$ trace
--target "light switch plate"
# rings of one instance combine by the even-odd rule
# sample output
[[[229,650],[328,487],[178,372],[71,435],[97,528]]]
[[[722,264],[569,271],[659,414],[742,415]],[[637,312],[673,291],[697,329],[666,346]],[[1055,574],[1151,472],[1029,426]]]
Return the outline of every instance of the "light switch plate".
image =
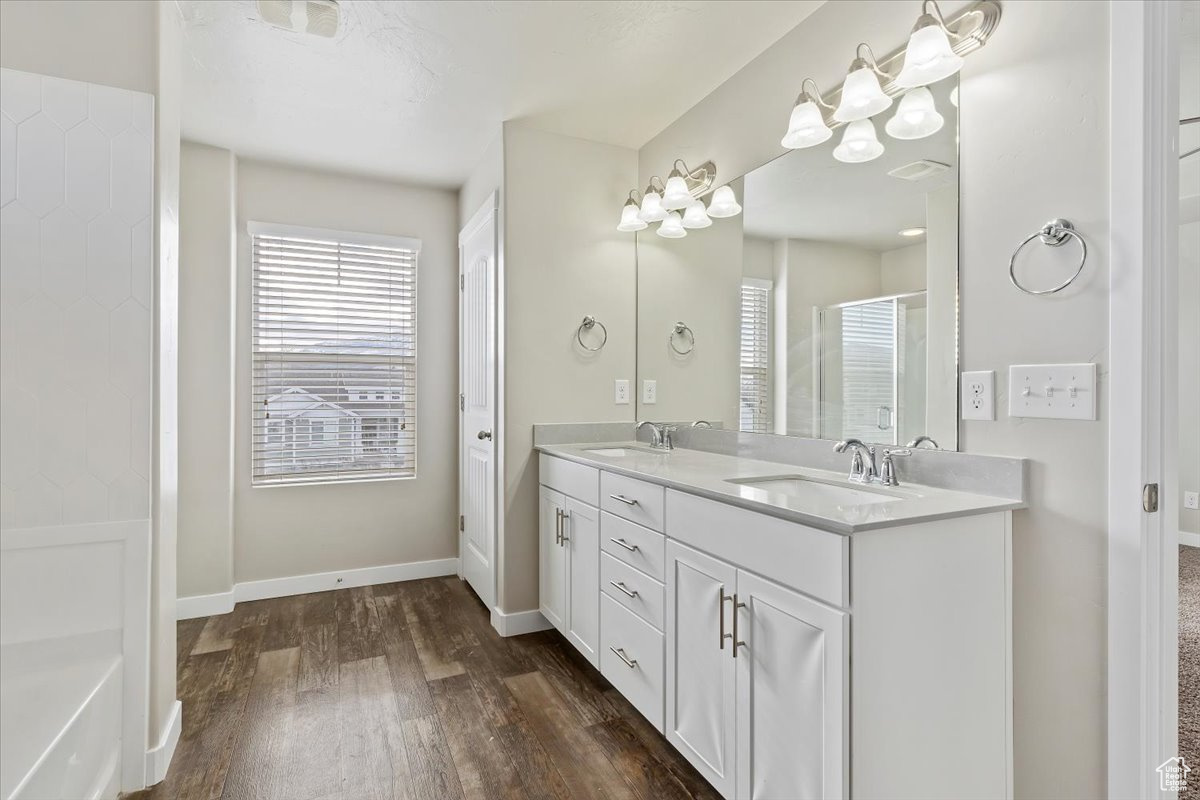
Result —
[[[962,420],[975,420],[994,421],[995,415],[994,370],[962,372]]]
[[[1012,365],[1009,369],[1009,413],[1011,417],[1097,420],[1097,372],[1095,363],[1078,364],[1032,365]]]
[[[614,403],[620,405],[626,405],[630,403],[630,384],[628,379],[616,379],[614,383]]]
[[[643,381],[643,386],[642,403],[646,405],[656,404],[657,400],[657,381],[648,379]]]

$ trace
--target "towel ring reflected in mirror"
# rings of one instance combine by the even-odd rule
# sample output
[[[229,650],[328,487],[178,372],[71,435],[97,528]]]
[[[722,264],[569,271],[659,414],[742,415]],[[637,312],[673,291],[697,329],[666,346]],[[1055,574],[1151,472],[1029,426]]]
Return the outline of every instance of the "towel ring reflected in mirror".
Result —
[[[606,327],[594,317],[586,314],[583,318],[581,323],[576,332],[576,339],[581,348],[589,352],[597,352],[605,346],[608,336]],[[600,329],[602,337],[598,345],[591,347],[584,343],[582,336],[585,330],[590,331],[597,325]]]
[[[668,339],[669,346],[676,354],[683,355],[689,354],[694,350],[695,344],[695,337],[693,331],[684,322],[676,322]],[[676,343],[678,338],[686,342],[686,349],[681,349]]]
[[[1081,273],[1087,259],[1087,245],[1085,240],[1069,220],[1058,218],[1049,221],[1040,229],[1022,241],[1017,247],[1010,259],[1009,266],[1010,280],[1015,287],[1028,294],[1037,296],[1057,293],[1072,284]],[[1072,237],[1079,242],[1081,254],[1078,265],[1071,277],[1055,287],[1044,289],[1030,289],[1023,285],[1016,276],[1015,269],[1016,260],[1021,251],[1029,244],[1039,237],[1042,243],[1050,247],[1061,247]]]

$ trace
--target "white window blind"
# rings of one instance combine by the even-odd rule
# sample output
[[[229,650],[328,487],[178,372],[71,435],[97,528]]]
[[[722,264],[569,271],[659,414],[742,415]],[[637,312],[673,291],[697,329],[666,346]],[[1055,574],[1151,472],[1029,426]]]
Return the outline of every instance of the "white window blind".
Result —
[[[899,323],[898,306],[895,300],[883,300],[844,307],[842,311],[842,372],[843,438],[855,437],[870,442],[895,443],[895,419],[898,363],[897,340]]]
[[[253,426],[252,479],[255,486],[414,477],[416,469],[417,302],[416,289],[420,240],[250,223],[253,255]]]
[[[740,430],[752,432],[767,432],[769,424],[769,373],[768,314],[771,282],[747,279],[743,283],[741,291],[740,354],[740,387],[739,416]]]

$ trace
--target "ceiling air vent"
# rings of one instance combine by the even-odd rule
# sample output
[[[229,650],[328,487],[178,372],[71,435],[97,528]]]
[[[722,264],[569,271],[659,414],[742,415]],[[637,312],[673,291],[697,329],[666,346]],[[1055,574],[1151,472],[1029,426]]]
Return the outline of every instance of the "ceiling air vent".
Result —
[[[337,33],[339,21],[339,9],[336,0],[258,0],[257,5],[261,17],[269,24],[287,30],[331,38]]]
[[[891,176],[902,180],[917,181],[942,173],[950,169],[950,165],[935,161],[922,159],[896,168],[887,173]]]

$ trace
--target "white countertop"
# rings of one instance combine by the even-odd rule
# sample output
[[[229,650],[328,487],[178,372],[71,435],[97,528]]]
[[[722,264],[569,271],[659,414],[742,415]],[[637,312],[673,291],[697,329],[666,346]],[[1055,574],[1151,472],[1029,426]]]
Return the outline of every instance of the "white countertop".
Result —
[[[895,502],[843,506],[829,500],[802,500],[780,492],[729,481],[760,477],[801,477],[854,489],[865,488],[848,481],[845,473],[679,448],[661,453],[645,451],[644,442],[628,442],[539,445],[534,448],[543,453],[678,490],[837,533],[845,534],[964,516],[1011,510],[1026,507],[1021,500],[904,483],[902,463],[899,467],[901,485],[897,487],[870,486],[870,490],[896,496]],[[589,451],[602,448],[640,448],[621,456],[607,456]]]

